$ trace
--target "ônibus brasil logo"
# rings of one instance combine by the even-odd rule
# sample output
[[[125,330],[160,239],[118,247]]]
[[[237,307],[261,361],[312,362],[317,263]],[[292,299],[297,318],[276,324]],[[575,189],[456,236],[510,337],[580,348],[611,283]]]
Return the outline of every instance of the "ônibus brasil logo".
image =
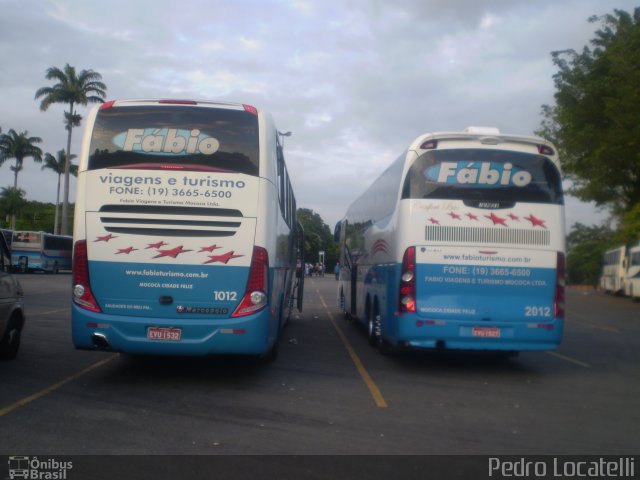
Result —
[[[67,480],[67,471],[73,469],[73,462],[69,461],[60,461],[55,459],[49,458],[43,460],[37,457],[21,456],[9,456],[8,461],[9,479],[42,480]]]
[[[198,129],[191,130],[170,128],[148,128],[144,129],[130,129],[113,137],[113,143],[118,146],[121,150],[139,153],[162,155],[173,155],[196,154],[212,155],[219,149],[220,145],[217,139],[204,134]]]
[[[442,162],[426,169],[424,173],[427,178],[438,183],[451,184],[487,186],[511,186],[524,187],[531,183],[532,179],[532,175],[528,171],[517,168],[511,163],[473,162]]]

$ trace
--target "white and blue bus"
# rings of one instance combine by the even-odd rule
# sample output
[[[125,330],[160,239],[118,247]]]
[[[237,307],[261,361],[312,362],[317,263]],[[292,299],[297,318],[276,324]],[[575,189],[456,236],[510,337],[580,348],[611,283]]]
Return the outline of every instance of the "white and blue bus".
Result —
[[[606,251],[602,260],[602,268],[599,283],[602,290],[609,294],[620,295],[625,292],[625,286],[627,271],[627,265],[628,261],[626,244]]]
[[[636,244],[629,247],[627,256],[624,289],[625,295],[629,296],[635,301],[640,301],[640,241]]]
[[[248,105],[185,100],[110,101],[93,109],[87,121],[80,160],[74,227],[74,250],[72,324],[73,342],[78,349],[101,349],[137,354],[193,355],[240,354],[274,358],[279,334],[287,321],[295,294],[301,309],[301,285],[296,289],[296,259],[302,243],[302,230],[296,220],[296,203],[276,127],[270,114]]]
[[[523,350],[554,350],[562,340],[564,321],[564,280],[565,268],[564,203],[559,162],[553,145],[541,138],[501,134],[496,128],[470,127],[463,132],[426,134],[419,137],[373,183],[350,207],[335,229],[341,246],[339,300],[345,313],[367,326],[370,343],[385,352],[404,349],[447,349],[496,351],[508,354]]]
[[[72,236],[54,235],[46,232],[24,231],[14,231],[10,245],[13,271],[25,272],[42,271],[46,273],[57,273],[61,270],[71,270],[72,256]]]

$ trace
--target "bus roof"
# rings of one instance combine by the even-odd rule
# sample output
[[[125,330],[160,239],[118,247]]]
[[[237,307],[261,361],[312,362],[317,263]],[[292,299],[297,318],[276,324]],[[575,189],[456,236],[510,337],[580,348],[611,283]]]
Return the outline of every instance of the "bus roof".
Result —
[[[227,102],[207,100],[181,99],[129,99],[127,100],[113,100],[107,101],[98,107],[100,109],[105,109],[113,107],[129,106],[162,105],[189,106],[194,106],[214,108],[221,108],[237,110],[243,110],[257,115],[260,110],[253,106],[245,104],[233,102]]]
[[[540,137],[509,134],[504,134],[494,127],[467,127],[463,132],[438,132],[426,133],[416,138],[409,147],[409,150],[420,151],[430,150],[439,148],[443,142],[474,142],[482,145],[493,146],[497,148],[515,148],[519,150],[542,154],[550,158],[559,169],[559,163],[556,148],[552,143]]]

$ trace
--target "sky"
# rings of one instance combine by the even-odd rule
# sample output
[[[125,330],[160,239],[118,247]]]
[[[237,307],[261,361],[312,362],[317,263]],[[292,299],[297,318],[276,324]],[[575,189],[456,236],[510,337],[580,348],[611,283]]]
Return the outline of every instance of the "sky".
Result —
[[[180,2],[161,0],[0,0],[0,127],[4,133],[11,129],[42,138],[41,150],[54,154],[67,146],[62,105],[54,105],[43,113],[34,97],[37,89],[54,84],[45,78],[46,68],[70,66],[99,72],[108,88],[107,99],[177,98],[188,99],[214,99],[251,104],[271,112],[280,131],[293,133],[285,139],[285,154],[298,206],[317,212],[332,229],[349,205],[419,134],[436,131],[460,131],[471,125],[497,127],[504,133],[531,135],[541,125],[541,105],[553,103],[555,69],[551,57],[551,51],[584,48],[594,36],[599,24],[587,22],[590,16],[612,13],[614,9],[633,11],[639,0],[394,0],[187,0]],[[55,203],[57,176],[27,157],[17,181],[28,199]],[[608,213],[567,197],[567,229],[575,223],[600,224]],[[12,159],[0,166],[0,186],[13,186]],[[72,153],[79,153],[83,128],[73,130]],[[75,200],[75,180],[70,185],[70,200]],[[91,106],[78,108],[85,118]]]

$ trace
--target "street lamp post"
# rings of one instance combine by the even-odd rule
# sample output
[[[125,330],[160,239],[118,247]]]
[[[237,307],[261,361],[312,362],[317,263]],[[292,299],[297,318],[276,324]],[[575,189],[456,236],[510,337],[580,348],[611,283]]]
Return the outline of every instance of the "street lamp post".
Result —
[[[284,150],[284,137],[289,137],[293,134],[292,133],[291,131],[283,132],[278,131],[278,136],[281,137],[281,141],[282,143],[281,145]]]

